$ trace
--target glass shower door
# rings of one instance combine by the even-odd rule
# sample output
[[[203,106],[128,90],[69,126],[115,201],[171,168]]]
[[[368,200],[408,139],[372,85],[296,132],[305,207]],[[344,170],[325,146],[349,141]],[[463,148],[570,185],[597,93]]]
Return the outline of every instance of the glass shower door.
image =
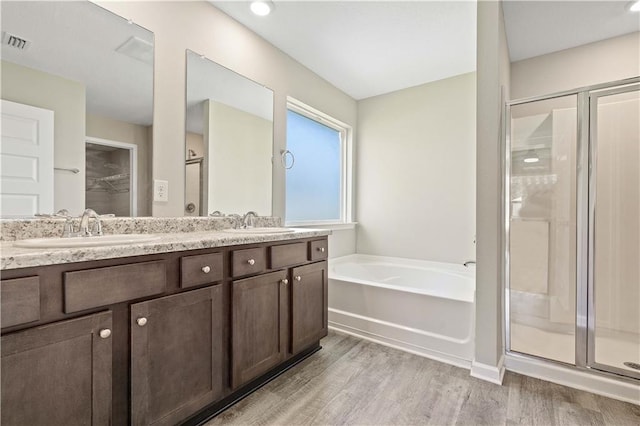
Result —
[[[518,104],[510,107],[509,136],[509,194],[508,213],[509,241],[508,332],[507,337],[509,350],[575,365],[576,330],[576,212],[577,194],[576,190],[577,162],[577,95],[570,95]]]
[[[589,323],[587,363],[590,367],[640,379],[640,134],[640,85],[636,84],[590,93],[590,165],[591,169],[589,191],[590,228],[589,249]]]

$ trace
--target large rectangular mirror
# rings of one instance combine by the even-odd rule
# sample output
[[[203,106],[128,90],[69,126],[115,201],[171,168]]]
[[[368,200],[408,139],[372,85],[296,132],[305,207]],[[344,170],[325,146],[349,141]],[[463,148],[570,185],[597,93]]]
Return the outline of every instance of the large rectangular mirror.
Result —
[[[102,214],[111,213],[121,216],[151,215],[151,174],[154,38],[153,33],[88,1],[2,1],[2,80],[1,217],[24,217],[66,209],[72,214],[80,214],[86,208],[92,208]]]
[[[226,214],[254,211],[261,215],[271,215],[272,199],[273,101],[273,91],[202,56],[187,50],[186,55],[187,60],[185,174],[185,215],[204,216],[216,211]]]

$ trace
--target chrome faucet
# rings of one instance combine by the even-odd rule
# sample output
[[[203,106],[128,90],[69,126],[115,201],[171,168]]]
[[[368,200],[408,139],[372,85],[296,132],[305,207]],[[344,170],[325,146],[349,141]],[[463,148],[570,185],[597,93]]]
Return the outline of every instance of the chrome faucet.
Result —
[[[70,216],[65,216],[66,221],[65,222],[63,230],[62,238],[69,238],[79,236],[79,232],[74,231],[73,217],[69,215]]]
[[[102,236],[102,226],[99,215],[95,211],[91,209],[86,209],[83,213],[81,218],[80,223],[79,235],[85,237],[89,237],[93,235],[98,236]],[[92,217],[94,220],[94,225],[90,232],[89,227],[89,221]]]
[[[228,214],[226,217],[230,219],[232,221],[232,225],[234,229],[240,228],[242,224],[243,219],[241,215],[237,214]]]
[[[256,216],[257,218],[257,213],[253,211],[250,211],[246,213],[242,219],[242,228],[249,228],[254,227],[255,221]]]
[[[63,229],[62,238],[69,238],[79,236],[80,234],[74,230],[74,218],[67,209],[61,209],[52,216],[63,218],[66,219]]]

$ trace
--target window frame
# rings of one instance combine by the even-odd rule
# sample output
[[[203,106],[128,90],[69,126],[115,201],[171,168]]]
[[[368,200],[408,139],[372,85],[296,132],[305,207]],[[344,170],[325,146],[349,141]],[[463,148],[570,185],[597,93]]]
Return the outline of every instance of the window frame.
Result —
[[[353,189],[353,157],[352,144],[353,130],[351,126],[324,113],[292,97],[287,97],[287,112],[291,111],[337,131],[340,136],[340,216],[339,220],[323,220],[317,219],[301,221],[289,221],[286,217],[286,169],[285,172],[285,219],[284,221],[286,226],[320,226],[343,225],[352,223]]]

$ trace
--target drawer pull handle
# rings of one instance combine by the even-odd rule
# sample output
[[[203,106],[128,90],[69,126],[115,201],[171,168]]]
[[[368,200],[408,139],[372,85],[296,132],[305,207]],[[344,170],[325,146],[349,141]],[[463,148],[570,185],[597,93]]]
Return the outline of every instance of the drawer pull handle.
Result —
[[[207,266],[202,267],[201,269],[203,273],[207,274],[211,271],[211,267],[207,265]]]
[[[299,282],[300,282],[302,278],[300,277],[302,276],[297,275],[299,276],[295,276],[294,279]]]
[[[111,330],[109,329],[103,329],[99,331],[99,334],[100,338],[105,339],[109,338],[111,334]]]
[[[250,259],[246,262],[250,265],[253,266],[255,264],[255,260],[254,259]]]
[[[289,283],[288,279],[284,278],[286,279],[282,279],[281,282],[283,285],[287,285]]]
[[[141,327],[145,326],[147,323],[147,318],[143,317],[141,317],[136,320],[137,325]]]
[[[318,247],[318,248],[317,250],[322,253],[323,253],[325,252],[325,248],[323,247]]]

